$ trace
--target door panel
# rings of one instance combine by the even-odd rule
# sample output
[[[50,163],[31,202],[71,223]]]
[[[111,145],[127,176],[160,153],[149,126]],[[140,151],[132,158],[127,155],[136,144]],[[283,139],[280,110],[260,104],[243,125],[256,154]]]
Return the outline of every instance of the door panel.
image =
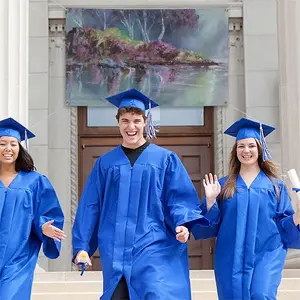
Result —
[[[171,145],[161,145],[170,150],[175,152],[179,157],[183,163],[198,193],[200,199],[202,199],[204,194],[202,182],[203,177],[206,173],[211,172],[212,168],[211,164],[213,157],[213,153],[211,149],[210,144],[204,144],[202,145],[185,145],[181,146]],[[213,244],[213,240],[197,241],[191,236],[191,238],[188,242],[188,249],[190,269],[213,269],[213,258],[212,254]]]

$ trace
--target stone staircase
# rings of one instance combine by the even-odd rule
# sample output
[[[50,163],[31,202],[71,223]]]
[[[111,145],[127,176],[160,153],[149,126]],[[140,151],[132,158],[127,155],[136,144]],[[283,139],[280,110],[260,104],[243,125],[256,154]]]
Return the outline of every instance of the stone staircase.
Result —
[[[99,298],[102,293],[102,272],[87,272],[81,277],[79,272],[47,272],[43,273],[36,273],[35,276],[33,288],[32,300],[99,300]],[[213,271],[209,270],[204,270],[200,271],[191,271],[192,296],[193,300],[217,300],[217,297]],[[283,273],[283,278],[279,289],[278,300],[300,300],[300,269],[285,269]]]

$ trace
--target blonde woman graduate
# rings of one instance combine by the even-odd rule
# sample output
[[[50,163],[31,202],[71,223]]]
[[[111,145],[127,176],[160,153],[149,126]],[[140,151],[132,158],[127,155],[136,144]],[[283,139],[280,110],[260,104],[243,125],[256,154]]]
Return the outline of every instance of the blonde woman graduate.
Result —
[[[243,118],[230,126],[224,133],[237,138],[231,153],[229,164],[229,174],[218,181],[216,176],[206,175],[203,183],[206,196],[202,204],[202,212],[207,219],[213,218],[218,221],[208,229],[203,228],[199,223],[193,227],[193,232],[197,239],[217,237],[215,253],[215,274],[219,300],[238,300],[245,299],[258,300],[262,299],[275,300],[288,248],[295,248],[300,249],[300,208],[295,213],[285,185],[280,178],[279,172],[275,164],[271,160],[264,138],[276,128]]]

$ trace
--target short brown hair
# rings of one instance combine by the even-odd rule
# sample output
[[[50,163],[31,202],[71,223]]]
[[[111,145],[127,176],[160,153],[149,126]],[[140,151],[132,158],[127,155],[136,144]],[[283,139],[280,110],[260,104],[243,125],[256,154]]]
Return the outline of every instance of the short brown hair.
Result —
[[[120,118],[123,114],[130,113],[138,115],[142,115],[145,121],[146,121],[146,116],[144,111],[136,107],[121,107],[123,108],[119,108],[116,116],[117,121],[119,121]]]

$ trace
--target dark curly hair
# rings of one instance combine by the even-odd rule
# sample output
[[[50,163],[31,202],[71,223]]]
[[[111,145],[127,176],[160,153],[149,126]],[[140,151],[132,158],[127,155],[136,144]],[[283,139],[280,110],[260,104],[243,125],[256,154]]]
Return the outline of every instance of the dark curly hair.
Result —
[[[28,172],[36,170],[36,168],[34,165],[34,164],[33,160],[31,156],[23,147],[19,142],[19,152],[17,160],[16,158],[15,169],[17,172],[22,171]]]
[[[117,121],[119,121],[120,117],[124,114],[126,113],[130,113],[138,115],[142,115],[145,121],[146,121],[147,118],[144,111],[136,107],[121,107],[123,108],[119,108],[116,116]]]

